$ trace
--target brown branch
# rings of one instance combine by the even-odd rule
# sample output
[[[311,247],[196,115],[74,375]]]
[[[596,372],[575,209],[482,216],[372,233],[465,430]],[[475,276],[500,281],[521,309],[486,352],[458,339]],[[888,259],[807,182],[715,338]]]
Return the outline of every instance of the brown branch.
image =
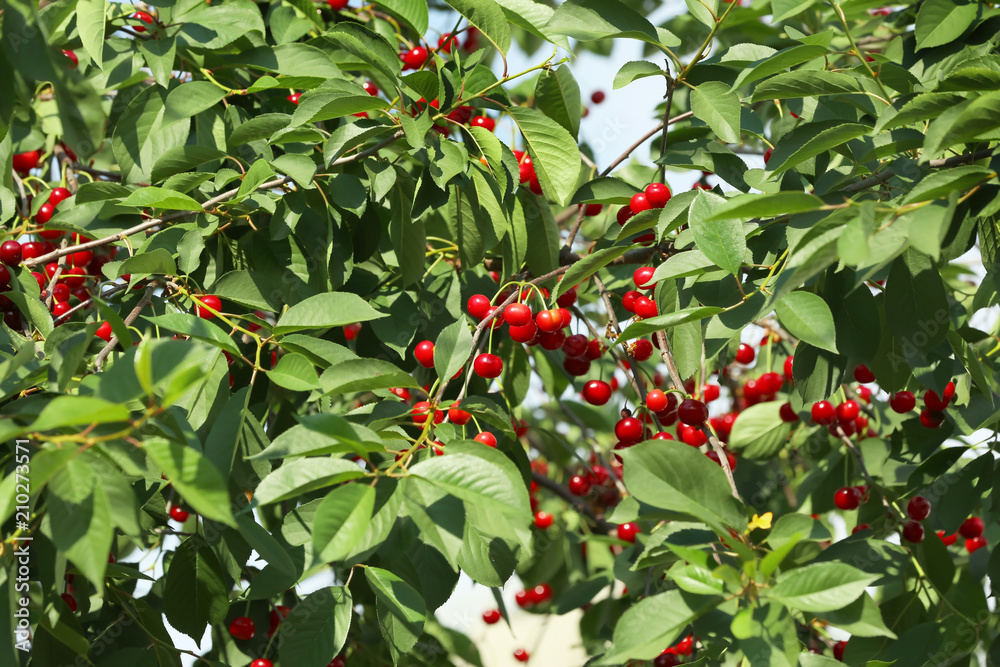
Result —
[[[153,291],[158,285],[154,282],[147,287],[143,296],[137,304],[124,320],[125,326],[130,326],[137,318],[143,309],[151,303]],[[95,360],[95,369],[99,372],[104,361],[120,340],[113,334],[110,340],[99,353]]]
[[[574,495],[565,487],[559,484],[546,476],[532,470],[532,480],[539,486],[547,489],[564,500],[574,508],[577,512],[593,521],[601,531],[610,532],[616,529],[616,525],[611,523],[600,517],[580,498]]]
[[[970,163],[993,155],[995,149],[984,149],[974,153],[932,160],[927,163],[931,169],[946,168]],[[891,167],[880,172],[855,183],[849,185],[841,189],[841,192],[857,192],[876,185],[882,184],[895,174]]]
[[[691,117],[693,114],[689,111],[670,119],[665,123],[661,122],[655,127],[631,146],[621,155],[608,166],[600,175],[602,177],[606,176],[625,160],[638,148],[646,141],[654,136],[666,126],[676,123]]]
[[[570,230],[566,241],[563,247],[568,250],[570,249],[578,233],[584,219],[586,207],[581,204],[578,207],[578,212],[574,224]]]

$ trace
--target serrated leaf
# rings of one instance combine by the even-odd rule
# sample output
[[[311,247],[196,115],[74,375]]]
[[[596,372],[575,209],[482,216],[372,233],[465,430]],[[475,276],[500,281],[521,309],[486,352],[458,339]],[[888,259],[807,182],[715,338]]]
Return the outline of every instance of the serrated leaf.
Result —
[[[509,51],[511,44],[511,32],[506,16],[494,0],[444,0],[447,4],[464,16],[470,23],[478,28],[486,39],[490,41],[501,53],[505,54]]]
[[[581,89],[568,66],[564,65],[557,68],[543,71],[536,82],[535,91],[535,103],[538,109],[564,127],[574,137],[578,136],[582,107]]]
[[[655,76],[664,76],[664,70],[659,66],[654,63],[647,61],[630,61],[621,67],[615,76],[612,88],[616,90],[640,79]]]
[[[794,291],[783,296],[775,305],[775,311],[782,325],[795,337],[816,347],[836,353],[836,330],[831,310],[822,297],[811,292],[801,291]]]
[[[714,217],[717,212],[726,203],[725,199],[713,193],[699,191],[698,195],[692,203],[689,214],[690,227],[697,247],[710,260],[733,275],[737,275],[742,265],[746,250],[746,242],[741,222],[735,219],[718,219]]]
[[[154,208],[170,210],[201,211],[203,206],[194,199],[182,193],[153,186],[147,186],[136,190],[121,203],[122,206],[132,206],[142,208]]]
[[[916,19],[914,32],[916,38],[917,50],[939,46],[953,42],[969,27],[976,18],[981,9],[978,2],[957,2],[953,0],[925,0],[920,6]]]
[[[365,567],[365,576],[376,597],[378,624],[387,643],[394,665],[413,648],[423,631],[427,611],[425,602],[414,588],[389,571],[374,567]]]
[[[741,129],[740,123],[741,107],[739,97],[735,92],[731,92],[728,85],[715,81],[709,81],[701,84],[691,91],[691,109],[695,117],[703,121],[710,126],[719,139],[728,143],[740,143]]]
[[[318,489],[363,476],[364,472],[358,465],[346,459],[328,457],[324,458],[311,458],[288,461],[264,477],[254,493],[254,501],[260,505],[264,505],[294,497]]]
[[[878,578],[845,563],[830,562],[812,564],[785,572],[778,576],[775,586],[761,594],[774,599],[790,607],[803,611],[824,612],[843,608],[856,600],[864,593],[866,587]]]
[[[237,526],[232,514],[233,504],[228,495],[226,483],[214,464],[193,448],[159,438],[144,441],[143,449],[153,462],[166,476],[184,500],[197,512],[208,519],[212,519],[233,527]]]
[[[272,330],[278,335],[302,330],[328,328],[385,317],[385,315],[376,311],[365,301],[356,295],[348,293],[332,292],[313,296],[293,306],[283,313]]]
[[[624,329],[618,340],[625,341],[644,336],[689,322],[699,321],[722,312],[722,308],[707,306],[694,306],[634,322]]]
[[[514,106],[508,112],[520,130],[525,139],[525,144],[544,194],[563,206],[567,205],[576,188],[581,165],[579,147],[571,134],[563,127],[537,110],[525,107]]]
[[[816,210],[824,205],[823,201],[814,195],[802,192],[778,192],[769,194],[745,194],[737,195],[716,210],[710,219],[743,218],[761,218],[774,217]]]
[[[546,30],[552,33],[564,35],[583,41],[589,41],[617,37],[625,37],[637,39],[653,44],[660,44],[659,36],[653,25],[644,17],[618,0],[568,0],[557,8],[552,18],[546,26]]]
[[[218,625],[224,620],[229,607],[229,591],[225,584],[225,575],[219,562],[211,547],[198,538],[188,538],[174,552],[167,570],[163,591],[163,602],[164,614],[172,626],[196,641],[200,641],[209,625]]]
[[[267,373],[267,377],[277,385],[293,391],[308,391],[321,388],[316,370],[312,363],[302,355],[293,353],[283,355],[275,366]]]
[[[324,498],[317,508],[313,523],[314,560],[329,562],[343,559],[350,553],[362,538],[371,519],[375,501],[375,489],[365,484],[347,484],[333,490]]]
[[[443,380],[451,378],[462,368],[472,352],[473,348],[472,336],[466,321],[461,319],[442,330],[435,343],[434,352],[434,364],[439,378]]]
[[[578,261],[572,264],[557,284],[552,294],[552,300],[558,299],[561,295],[628,251],[630,247],[624,246],[617,246],[603,249],[585,256]]]

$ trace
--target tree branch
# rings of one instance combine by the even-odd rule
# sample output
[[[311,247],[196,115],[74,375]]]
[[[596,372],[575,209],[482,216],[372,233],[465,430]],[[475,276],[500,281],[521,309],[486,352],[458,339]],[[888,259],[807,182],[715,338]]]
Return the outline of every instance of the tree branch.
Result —
[[[137,318],[143,309],[151,303],[153,291],[157,286],[154,281],[147,287],[143,296],[137,304],[124,320],[125,326],[130,326]],[[113,334],[110,340],[99,353],[95,360],[95,369],[99,372],[104,361],[120,340]]]
[[[546,476],[532,470],[532,480],[539,486],[547,489],[564,500],[569,504],[579,513],[585,516],[594,522],[601,531],[610,532],[616,529],[615,525],[598,516],[583,500],[569,492],[569,490]]]
[[[984,149],[971,154],[967,154],[945,158],[932,160],[928,162],[929,167],[934,169],[951,167],[966,164],[992,156],[995,149]],[[876,185],[882,184],[896,173],[890,168],[884,170],[855,183],[849,185],[841,189],[841,192],[857,192]]]
[[[602,177],[606,176],[625,160],[638,148],[649,139],[656,135],[662,129],[666,126],[671,125],[691,117],[693,113],[689,111],[670,119],[665,123],[661,122],[655,127],[631,146],[621,155],[608,166],[600,175]]]

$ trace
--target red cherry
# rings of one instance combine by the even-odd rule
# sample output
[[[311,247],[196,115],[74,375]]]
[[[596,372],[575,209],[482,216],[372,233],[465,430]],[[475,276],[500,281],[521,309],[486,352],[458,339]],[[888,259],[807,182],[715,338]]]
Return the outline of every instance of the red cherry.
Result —
[[[903,526],[902,537],[907,541],[913,543],[919,543],[923,541],[925,536],[925,531],[923,525],[916,521],[909,521]]]
[[[52,290],[52,295],[55,302],[68,302],[70,297],[70,291],[69,286],[63,283],[57,283]]]
[[[300,93],[293,93],[286,96],[286,99],[293,104],[298,105],[302,94]]]
[[[416,424],[424,424],[431,412],[431,406],[429,402],[425,401],[419,401],[412,406],[410,413],[412,421]]]
[[[537,511],[534,516],[534,524],[538,529],[544,530],[550,527],[554,521],[554,517],[550,514],[543,511]]]
[[[566,336],[562,330],[558,330],[553,332],[539,334],[539,342],[544,349],[553,351],[561,348],[565,340]]]
[[[362,325],[359,323],[353,323],[343,327],[343,332],[346,340],[351,341],[356,339],[361,329]]]
[[[633,289],[625,293],[622,298],[622,303],[625,310],[632,313],[636,313],[635,304],[639,298],[643,298],[641,294]]]
[[[660,412],[667,408],[668,402],[668,397],[664,392],[658,389],[654,389],[647,394],[646,399],[646,405],[652,412]]]
[[[250,667],[273,667],[273,664],[271,660],[264,658],[256,659],[250,663]]]
[[[671,197],[671,193],[669,189],[665,184],[659,183],[653,183],[645,188],[645,194],[649,203],[652,208],[659,209],[664,207]]]
[[[542,310],[534,317],[538,328],[543,332],[550,333],[560,330],[562,327],[562,319],[561,315],[557,309]]]
[[[348,0],[327,0],[327,3],[332,10],[339,11],[345,9],[348,5]]]
[[[425,368],[434,368],[434,342],[427,340],[418,343],[414,351],[414,356],[418,363]]]
[[[768,148],[764,153],[763,157],[765,164],[766,165],[769,161],[771,157],[772,153],[772,149]]]
[[[622,226],[635,214],[628,205],[620,209],[616,215],[616,219],[619,225]]]
[[[89,250],[77,251],[79,252],[72,253],[67,256],[67,263],[72,266],[81,267],[87,267],[93,259],[93,252]]]
[[[22,260],[32,259],[45,254],[44,247],[41,242],[28,242],[21,245],[22,256]]]
[[[645,361],[651,357],[653,350],[653,345],[648,339],[640,338],[635,342],[632,353],[633,358],[639,361]]]
[[[931,510],[931,504],[927,499],[922,496],[915,496],[907,503],[907,513],[912,520],[921,521],[927,518]]]
[[[451,35],[451,33],[446,33],[439,38],[438,43],[438,50],[451,54],[452,48],[458,44],[457,38]]]
[[[593,380],[586,383],[581,393],[585,401],[592,405],[605,405],[610,399],[612,395],[612,389],[608,383],[600,380]]]
[[[65,602],[72,612],[76,612],[78,607],[74,596],[69,593],[63,593],[61,596],[62,600]]]
[[[591,96],[592,103],[597,104],[601,104],[606,98],[606,94],[602,91],[595,91]]]
[[[648,319],[658,315],[658,309],[655,301],[645,296],[640,296],[635,301],[634,307],[636,315],[644,319]]]
[[[649,209],[652,207],[645,193],[637,193],[631,197],[629,207],[633,215]]]
[[[532,313],[530,307],[521,303],[512,303],[505,308],[503,315],[505,321],[512,327],[522,327],[527,325],[532,322]]]
[[[502,617],[501,612],[497,609],[491,609],[484,612],[482,616],[484,622],[491,625],[496,623],[500,621]]]
[[[842,487],[835,492],[834,499],[834,503],[840,510],[852,510],[856,509],[861,505],[862,495],[855,487]]]
[[[921,423],[924,427],[936,429],[945,421],[945,413],[936,411],[929,409],[924,409],[920,414],[919,418]]]
[[[811,409],[811,417],[815,423],[823,425],[831,425],[835,423],[836,419],[836,412],[833,405],[829,401],[822,400],[815,403]]]
[[[835,659],[842,662],[847,642],[845,641],[839,641],[834,644],[833,649],[833,654]]]
[[[576,496],[583,496],[587,494],[591,487],[591,483],[589,479],[580,475],[575,475],[570,478],[568,485],[569,491]]]
[[[857,382],[862,383],[869,383],[875,381],[875,377],[872,371],[864,364],[860,364],[854,368],[854,377]]]
[[[60,303],[58,302],[53,304],[52,311],[53,316],[57,319],[61,318],[67,314],[71,310],[71,306],[67,303],[63,302]]]
[[[522,648],[518,648],[512,653],[515,659],[520,662],[528,662],[530,658],[529,652]]]
[[[757,381],[763,389],[765,394],[774,394],[781,390],[783,385],[783,379],[780,374],[773,372],[764,373]]]
[[[790,382],[793,381],[793,356],[789,356],[785,361],[783,365],[783,373],[786,380]]]
[[[945,546],[950,546],[954,544],[957,540],[959,535],[957,533],[950,535],[946,535],[944,530],[936,531],[937,536],[941,539]]]
[[[217,315],[214,313],[207,309],[211,308],[217,311],[221,311],[221,301],[216,295],[204,295],[199,298],[203,305],[196,305],[196,312],[197,316],[203,319],[213,319]]]
[[[248,617],[242,616],[234,618],[229,627],[229,632],[235,639],[244,640],[251,640],[255,634],[254,622]]]
[[[855,534],[859,532],[870,528],[869,524],[865,523],[862,523],[855,526],[852,530],[852,534]]]
[[[413,49],[404,53],[400,54],[400,58],[405,65],[404,69],[420,69],[429,58],[429,53],[423,46],[418,46]]]
[[[459,405],[457,402],[452,404],[452,406],[448,411],[448,417],[450,422],[457,425],[463,425],[467,423],[471,420],[471,414],[457,407]]]
[[[520,327],[512,326],[509,329],[509,333],[511,337],[515,342],[524,343],[531,343],[535,338],[538,332],[538,328],[533,320],[531,320],[525,325]]]
[[[789,423],[798,421],[799,417],[792,407],[791,403],[785,402],[779,409],[779,415],[783,422]]]
[[[502,373],[503,365],[502,360],[496,355],[489,353],[482,353],[477,356],[474,362],[474,372],[481,377],[489,379],[496,378]]]
[[[618,439],[623,442],[637,442],[642,438],[643,432],[643,427],[641,422],[637,419],[633,417],[624,417],[617,422],[615,428],[615,434]]]
[[[532,596],[530,592],[525,590],[521,590],[515,594],[515,601],[518,606],[522,608],[530,606],[533,602]]]
[[[925,393],[923,398],[925,406],[929,409],[934,411],[941,412],[947,408],[955,394],[955,387],[954,382],[949,382],[943,393],[943,397],[939,397],[935,391],[929,390]]]
[[[738,348],[735,358],[736,362],[745,365],[751,364],[755,358],[755,351],[751,346],[744,343],[741,343]]]
[[[496,448],[497,442],[496,437],[492,433],[488,432],[481,432],[474,437],[474,440],[483,444],[489,447]]]
[[[702,396],[705,403],[717,400],[720,396],[721,389],[718,385],[712,384],[708,384],[703,387]]]
[[[493,118],[486,116],[478,116],[473,118],[469,124],[473,127],[480,127],[492,132],[495,130],[496,122]]]
[[[704,425],[708,418],[708,408],[704,403],[698,400],[689,398],[684,400],[677,409],[678,416],[681,422],[690,426],[699,428]]]
[[[906,391],[901,391],[894,394],[890,399],[889,403],[893,411],[900,414],[906,413],[912,411],[916,404],[915,397],[912,392]]]
[[[640,527],[634,523],[630,522],[628,523],[620,524],[617,528],[617,535],[619,539],[630,543],[634,543],[636,539],[636,535],[640,533],[641,531]]]
[[[650,281],[655,272],[655,267],[644,266],[635,270],[633,274],[633,280],[636,286],[641,289],[651,289],[655,287],[657,283],[650,283]]]
[[[190,516],[188,512],[184,510],[178,505],[175,505],[171,507],[169,514],[171,519],[180,523],[186,522]]]
[[[678,656],[672,653],[668,653],[664,652],[653,660],[653,667],[676,667],[681,664],[680,659]]]
[[[18,266],[22,260],[22,249],[21,244],[17,241],[11,240],[0,244],[0,262],[8,266],[13,267]]]
[[[55,204],[50,201],[43,204],[35,215],[34,220],[37,224],[43,224],[49,221],[52,217],[55,211]],[[57,238],[64,233],[60,230],[43,230],[38,233],[42,238],[47,239]]]
[[[860,415],[860,406],[855,400],[847,400],[837,406],[837,419],[841,422],[853,421]]]
[[[34,150],[14,155],[12,161],[13,169],[23,175],[28,173],[30,170],[38,167],[40,158],[40,154],[38,150]]]
[[[982,519],[977,517],[970,517],[962,523],[958,530],[958,534],[967,539],[972,539],[980,537],[984,531],[985,525]]]
[[[975,537],[977,538],[965,539],[965,547],[968,553],[973,553],[979,549],[987,546],[987,542],[985,538],[981,537]]]

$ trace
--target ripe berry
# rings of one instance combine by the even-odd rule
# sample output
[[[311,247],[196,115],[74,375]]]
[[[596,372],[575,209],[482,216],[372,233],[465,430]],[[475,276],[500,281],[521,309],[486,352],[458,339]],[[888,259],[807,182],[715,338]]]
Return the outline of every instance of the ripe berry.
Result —
[[[603,210],[603,204],[587,204],[584,209],[584,215],[587,217],[594,217],[600,214]]]
[[[987,542],[985,538],[981,537],[978,537],[965,540],[965,547],[968,553],[973,553],[979,549],[987,546]]]
[[[32,169],[38,168],[40,156],[39,150],[33,150],[22,153],[13,155],[12,164],[14,170],[23,175],[28,173]]]
[[[560,330],[555,331],[555,332],[543,333],[539,335],[539,342],[544,349],[553,351],[561,348],[566,338],[565,334]]]
[[[949,382],[943,393],[943,397],[939,397],[935,391],[929,389],[924,395],[923,399],[926,407],[931,410],[940,412],[946,409],[955,394],[955,387],[954,382]]]
[[[783,380],[782,376],[774,372],[769,372],[761,375],[761,377],[757,380],[765,395],[773,395],[782,389],[783,384]]]
[[[423,46],[418,46],[407,52],[400,54],[400,58],[405,65],[404,69],[418,69],[423,66],[429,56],[428,51]]]
[[[530,659],[530,655],[526,650],[522,648],[517,648],[513,654],[515,659],[520,662],[526,662]]]
[[[985,525],[982,519],[977,517],[970,517],[963,522],[957,531],[963,538],[972,539],[980,537],[984,531]]]
[[[438,41],[438,50],[450,54],[452,50],[458,43],[457,39],[449,33],[446,33],[441,36]]]
[[[526,325],[518,327],[519,326],[510,326],[509,331],[510,336],[515,342],[531,344],[538,332],[538,328],[533,320],[530,320]]]
[[[678,416],[681,422],[690,426],[698,428],[704,425],[708,418],[708,408],[704,403],[698,400],[689,398],[684,400],[677,409]]]
[[[823,425],[833,425],[836,421],[836,412],[833,405],[829,401],[822,400],[815,403],[811,409],[811,417],[815,423]]]
[[[834,499],[834,503],[840,510],[852,510],[856,509],[861,505],[862,495],[855,487],[842,487],[835,492]]]
[[[522,327],[527,325],[532,322],[532,313],[530,307],[521,303],[511,303],[505,309],[503,315],[505,321],[513,327]]]
[[[610,399],[612,394],[612,390],[609,384],[601,380],[592,380],[585,384],[581,394],[585,401],[592,405],[605,405]]]
[[[489,447],[496,448],[497,442],[496,437],[492,433],[488,432],[481,432],[474,437],[474,440],[483,444]]]
[[[941,539],[945,546],[950,546],[954,544],[957,540],[959,535],[957,533],[950,535],[946,535],[944,530],[940,530],[936,532],[937,536]]]
[[[620,209],[616,215],[616,219],[619,225],[623,226],[634,214],[630,207],[626,206]]]
[[[595,104],[601,104],[606,98],[606,94],[602,91],[595,91],[591,96],[591,101]]]
[[[467,423],[471,420],[471,414],[468,412],[458,408],[458,403],[453,403],[451,408],[448,411],[448,417],[450,422],[457,425],[463,425]]]
[[[622,304],[626,311],[633,313],[636,313],[635,304],[638,299],[643,297],[640,292],[634,290],[630,290],[625,293],[622,298]]]
[[[717,400],[720,396],[721,389],[718,385],[712,384],[708,384],[703,387],[702,394],[703,401],[707,403]]]
[[[656,302],[648,297],[640,296],[635,301],[634,307],[636,315],[644,319],[648,319],[657,316],[658,310]]]
[[[623,442],[637,442],[642,438],[643,432],[643,427],[641,422],[637,419],[633,417],[624,417],[617,422],[615,428],[615,434],[618,439]]]
[[[797,414],[792,407],[791,403],[785,402],[779,409],[779,415],[783,422],[789,423],[798,421],[799,419]]]
[[[203,305],[196,305],[196,312],[197,316],[203,319],[213,319],[217,315],[207,309],[211,308],[217,311],[221,311],[221,300],[216,295],[205,295],[199,298]]]
[[[68,286],[62,283],[57,283],[52,290],[52,295],[55,302],[68,302],[70,297],[70,290]]]
[[[40,208],[33,220],[38,224],[43,224],[49,221],[52,217],[55,211],[55,205],[51,202],[45,202]],[[50,238],[55,232],[57,237],[62,235],[63,231],[53,230],[44,231],[39,234],[44,238]]]
[[[87,267],[93,259],[93,252],[89,250],[83,250],[68,255],[66,259],[69,265],[79,267]]]
[[[486,116],[477,116],[472,119],[470,123],[471,127],[480,127],[492,132],[495,130],[496,122],[493,118]]]
[[[186,522],[190,516],[188,512],[184,510],[178,505],[173,505],[169,513],[170,518],[177,522],[182,523]]]
[[[682,441],[686,444],[693,447],[700,447],[708,441],[708,437],[703,430],[683,423],[678,428],[678,432]]]
[[[554,517],[549,513],[542,511],[537,511],[534,516],[534,524],[538,529],[544,530],[550,527],[554,521]]]
[[[576,496],[583,496],[587,494],[591,487],[591,483],[589,479],[580,475],[575,475],[570,478],[568,485],[569,491]]]
[[[588,346],[588,341],[587,337],[581,334],[574,334],[567,337],[562,345],[563,352],[569,357],[581,357],[586,353]]]
[[[751,346],[744,343],[741,343],[738,348],[735,358],[736,362],[745,365],[747,365],[753,362],[755,357],[755,351]]]
[[[8,266],[13,267],[18,266],[22,260],[22,252],[21,243],[11,240],[3,243],[0,247],[0,262]]]
[[[293,93],[286,96],[286,99],[293,104],[298,105],[302,94],[300,93]]]
[[[434,368],[434,342],[427,340],[421,341],[423,342],[418,343],[414,351],[414,357],[420,365],[426,368]]]
[[[906,391],[901,391],[894,394],[890,399],[889,403],[893,411],[900,414],[907,413],[914,409],[916,402],[915,397],[912,392]]]
[[[922,425],[927,428],[938,428],[945,420],[945,413],[929,409],[924,409],[920,414],[919,418]]]
[[[854,377],[857,382],[862,383],[869,383],[875,381],[875,377],[872,371],[864,364],[859,364],[854,370]]]
[[[234,618],[229,627],[229,632],[235,639],[246,640],[252,639],[255,633],[254,622],[249,617],[242,616]]]
[[[786,380],[790,382],[793,381],[793,356],[789,356],[785,361],[783,365],[783,373]]]
[[[522,608],[530,606],[533,602],[530,592],[526,590],[521,590],[523,591],[518,591],[515,595],[515,601],[518,606]]]
[[[764,153],[763,157],[765,165],[768,163],[771,157],[772,153],[772,149],[768,148]]]
[[[656,283],[649,283],[650,280],[655,272],[655,267],[644,266],[635,270],[633,274],[633,280],[636,286],[641,289],[651,289],[655,287]]]
[[[651,357],[653,350],[653,345],[648,339],[640,338],[635,342],[631,353],[634,359],[638,361],[645,361]]]
[[[562,317],[558,309],[551,309],[541,311],[536,315],[535,320],[538,328],[542,331],[548,333],[555,332],[563,328]]]
[[[678,656],[672,653],[668,653],[664,652],[653,660],[653,667],[676,667],[681,664],[680,659]]]
[[[72,612],[76,612],[78,607],[74,596],[69,593],[63,593],[61,596],[62,600],[65,602]]]
[[[645,188],[645,194],[649,203],[652,208],[659,209],[664,207],[671,197],[671,193],[669,189],[665,184],[659,183],[653,183]]]
[[[256,659],[250,663],[250,667],[273,667],[273,664],[271,660],[264,658]]]
[[[497,609],[491,609],[484,612],[482,616],[484,622],[491,625],[496,623],[500,621],[502,617],[500,611]]]
[[[843,658],[846,647],[847,641],[838,641],[833,647],[833,654],[835,659],[839,661],[843,661]]]
[[[855,534],[859,532],[870,528],[869,524],[865,523],[862,523],[855,526],[852,530],[852,534]]]
[[[481,294],[475,294],[470,297],[467,303],[467,310],[472,317],[477,320],[482,320],[488,313],[491,306],[488,298]]]
[[[63,317],[70,311],[71,307],[69,304],[64,302],[60,303],[53,303],[52,312],[53,316],[57,319]]]
[[[721,467],[722,465],[719,455],[713,450],[712,450],[705,453],[706,457],[714,462]],[[735,456],[730,452],[726,451],[726,456],[727,462],[731,470],[735,470],[737,462]]]
[[[636,539],[636,535],[642,531],[637,524],[629,522],[629,523],[620,524],[617,528],[617,535],[619,539],[630,543],[634,543]]]
[[[907,541],[913,543],[919,543],[923,541],[925,536],[924,526],[916,521],[909,521],[904,526],[902,532],[902,537]]]
[[[327,0],[327,3],[332,10],[339,11],[345,9],[348,5],[348,0]]]
[[[668,397],[664,392],[658,389],[654,389],[647,394],[646,399],[646,406],[653,412],[659,412],[667,408],[668,402]]]
[[[637,193],[631,197],[629,207],[632,213],[636,214],[649,209],[652,207],[645,193]]]
[[[921,521],[927,518],[931,510],[931,503],[925,498],[921,496],[915,496],[908,502],[907,509],[907,513],[912,520]]]
[[[837,406],[837,419],[841,422],[846,422],[855,420],[860,415],[860,406],[855,400],[847,400]]]

